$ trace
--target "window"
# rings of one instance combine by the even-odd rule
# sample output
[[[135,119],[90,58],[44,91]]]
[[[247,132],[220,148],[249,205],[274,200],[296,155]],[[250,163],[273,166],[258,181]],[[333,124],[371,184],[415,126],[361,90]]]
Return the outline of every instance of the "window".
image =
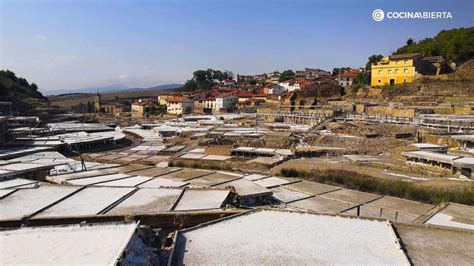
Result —
[[[392,70],[390,70],[392,69],[388,70],[388,74],[392,74]]]
[[[382,74],[382,70],[378,70],[378,74]]]
[[[381,83],[381,80],[378,80],[378,83]]]
[[[403,79],[403,82],[406,83],[407,81],[407,79]]]
[[[406,68],[404,68],[404,73],[408,73],[408,69]]]
[[[404,64],[407,64],[408,62],[408,60],[404,60]]]
[[[398,65],[399,63],[398,59],[397,61],[394,62]]]
[[[399,69],[395,69],[395,73],[399,73]]]

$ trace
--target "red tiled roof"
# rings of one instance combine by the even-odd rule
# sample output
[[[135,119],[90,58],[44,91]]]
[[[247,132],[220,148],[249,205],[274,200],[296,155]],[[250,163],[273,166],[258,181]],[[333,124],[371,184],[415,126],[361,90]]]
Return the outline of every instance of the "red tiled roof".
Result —
[[[340,75],[342,77],[356,77],[358,76],[360,72],[356,71],[348,71]]]
[[[391,60],[404,59],[411,59],[420,55],[420,53],[411,53],[407,54],[401,54],[393,55],[389,56],[390,61]]]
[[[220,93],[216,95],[215,96],[215,97],[220,98],[230,96],[236,94],[232,92],[227,92],[225,93]]]
[[[256,95],[250,92],[245,91],[241,91],[236,95],[240,98],[250,98],[255,96]]]

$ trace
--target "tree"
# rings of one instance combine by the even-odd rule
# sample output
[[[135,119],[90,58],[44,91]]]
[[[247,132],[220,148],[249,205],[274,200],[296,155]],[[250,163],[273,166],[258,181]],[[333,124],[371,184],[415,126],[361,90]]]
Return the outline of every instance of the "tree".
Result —
[[[368,61],[366,65],[366,70],[370,70],[371,69],[371,65],[379,62],[383,57],[383,56],[379,54],[380,55],[373,55],[368,58]]]
[[[233,78],[233,73],[230,71],[223,72],[219,70],[209,69],[206,70],[197,70],[193,72],[193,76],[191,80],[186,81],[182,87],[177,90],[182,91],[193,91],[197,89],[206,89],[204,90],[210,89],[214,84],[214,80],[221,81]]]
[[[38,90],[38,86],[34,83],[29,83],[26,79],[21,77],[17,77],[15,73],[9,70],[0,70],[0,101],[7,101],[12,102],[12,110],[17,114],[28,115],[32,115],[36,113],[38,107],[47,107],[49,103],[48,99]]]
[[[88,101],[87,106],[87,113],[92,113],[94,112],[94,108],[90,101]]]
[[[406,42],[406,46],[410,46],[410,45],[414,44],[414,40],[411,38],[409,38]]]
[[[38,90],[38,86],[34,83],[31,83],[30,87],[36,91]]]
[[[370,72],[360,72],[354,79],[353,84],[356,85],[366,85],[370,84],[371,75]]]
[[[79,113],[84,113],[86,110],[87,112],[85,104],[81,102],[80,104],[73,106],[71,108],[74,112]]]
[[[337,68],[333,68],[332,75],[335,76],[341,73],[341,74],[347,71],[351,70],[351,68],[349,67],[339,67],[341,68],[335,67]]]
[[[224,72],[224,76],[225,75],[227,79],[232,79],[234,78],[234,74],[233,72],[229,70],[225,70]]]
[[[182,91],[194,91],[197,87],[196,82],[192,79],[187,81],[186,81],[184,85],[178,90]]]
[[[281,73],[279,78],[279,82],[281,82],[292,79],[295,77],[295,73],[291,70],[286,70]]]
[[[434,38],[426,38],[420,41],[409,44],[408,42],[402,47],[396,50],[395,54],[419,53],[425,56],[441,56],[449,63],[454,62],[459,65],[470,59],[474,58],[474,27],[464,28],[440,31]]]

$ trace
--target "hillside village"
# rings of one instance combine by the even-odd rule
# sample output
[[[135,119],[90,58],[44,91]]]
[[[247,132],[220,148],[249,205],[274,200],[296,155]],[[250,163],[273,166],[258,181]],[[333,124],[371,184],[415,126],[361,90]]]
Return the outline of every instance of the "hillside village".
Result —
[[[474,61],[473,48],[458,49],[456,54],[434,54],[423,45],[428,41],[409,42],[390,56],[374,55],[360,68],[338,67],[330,71],[315,67],[250,74],[210,69],[196,70],[188,81],[176,89],[65,94],[43,97],[35,84],[10,71],[0,71],[0,242],[6,243],[1,258],[8,264],[51,264],[146,265],[299,264],[338,264],[401,265],[472,264],[474,251]]]
[[[387,56],[371,66],[369,71],[362,69],[346,69],[342,72],[334,73],[325,70],[308,68],[301,71],[286,70],[286,73],[277,71],[254,75],[235,75],[235,77],[223,80],[212,79],[212,86],[208,89],[196,89],[191,91],[171,90],[159,92],[157,97],[135,99],[127,106],[121,103],[111,103],[104,101],[99,91],[94,98],[94,113],[115,115],[121,117],[127,113],[133,118],[145,118],[153,116],[166,114],[179,116],[192,113],[199,114],[218,114],[244,111],[253,112],[260,108],[267,108],[277,110],[281,108],[295,108],[307,111],[314,110],[316,105],[309,101],[312,98],[317,98],[323,101],[338,101],[347,93],[354,91],[345,91],[354,87],[359,88],[368,86],[358,80],[372,72],[370,83],[374,92],[381,91],[383,86],[403,86],[417,81],[442,80],[450,79],[448,74],[454,72],[441,57],[423,57],[419,54],[403,54],[394,56]],[[302,98],[308,98],[308,101],[296,101],[297,97]]]

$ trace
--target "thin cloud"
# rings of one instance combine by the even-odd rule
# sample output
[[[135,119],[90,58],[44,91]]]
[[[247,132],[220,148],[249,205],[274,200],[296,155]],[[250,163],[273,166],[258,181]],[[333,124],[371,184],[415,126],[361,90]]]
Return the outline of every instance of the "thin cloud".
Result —
[[[121,75],[117,78],[122,79],[127,79],[128,77],[128,75],[124,74],[122,75]]]
[[[49,38],[47,36],[40,34],[38,34],[34,36],[36,38],[42,40],[46,40]]]

